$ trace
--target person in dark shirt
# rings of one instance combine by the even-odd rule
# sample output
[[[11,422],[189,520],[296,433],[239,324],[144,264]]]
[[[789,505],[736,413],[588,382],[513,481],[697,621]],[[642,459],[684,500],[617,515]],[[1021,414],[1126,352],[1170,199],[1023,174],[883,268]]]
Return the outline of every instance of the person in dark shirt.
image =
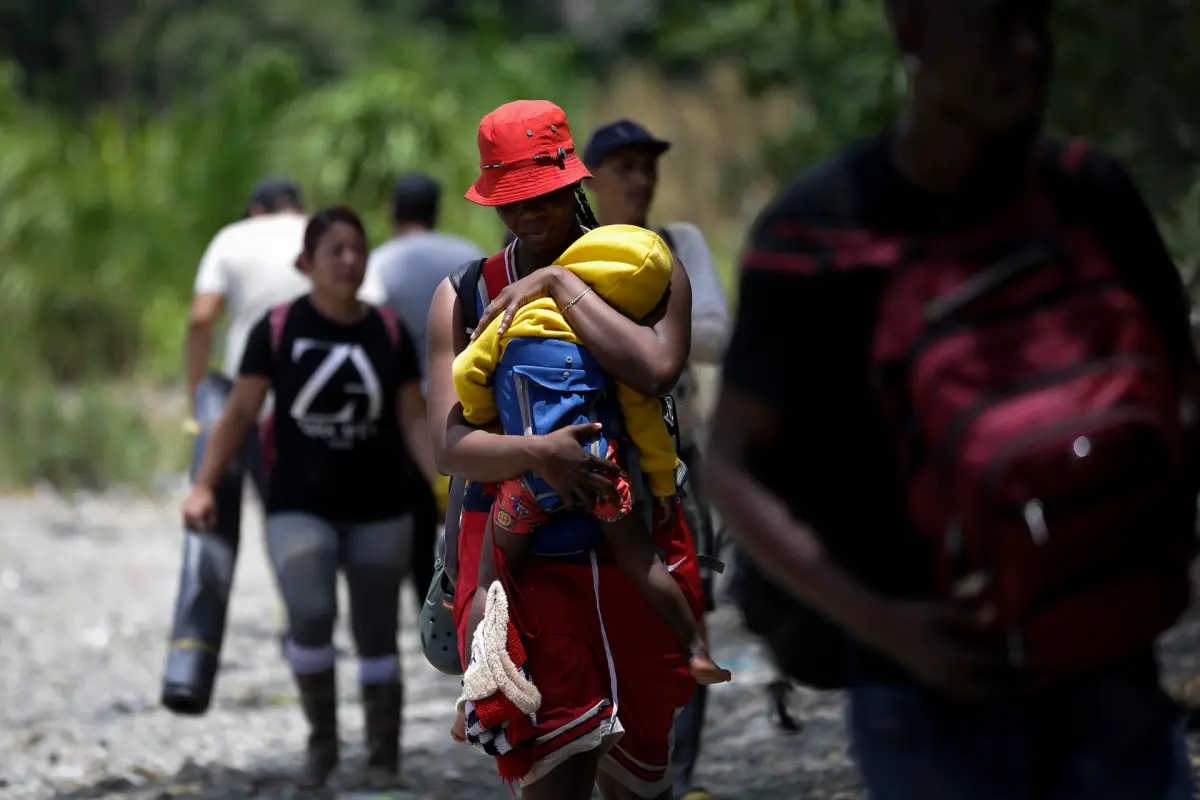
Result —
[[[1177,272],[1135,187],[1115,161],[1093,150],[1080,150],[1070,171],[1047,165],[1069,161],[1066,148],[1039,138],[1052,61],[1047,2],[1028,0],[892,0],[887,7],[911,86],[908,107],[898,122],[810,171],[774,201],[756,221],[742,262],[740,304],[707,453],[709,492],[744,554],[774,583],[844,631],[849,641],[849,723],[855,756],[872,797],[887,800],[1066,798],[1190,798],[1193,778],[1177,710],[1161,690],[1150,643],[1130,657],[1050,678],[1037,663],[1021,662],[994,626],[988,575],[970,574],[949,593],[933,589],[938,560],[904,499],[911,497],[894,424],[882,399],[886,378],[872,370],[883,310],[906,274],[894,252],[910,252],[1022,218],[1028,182],[1058,186],[1060,215],[1087,227],[1122,280],[1111,302],[1141,301],[1168,353],[1181,401],[1198,363],[1188,335],[1187,301]],[[951,266],[921,266],[930,282],[959,280]],[[1055,280],[1053,272],[1031,272],[994,291],[1015,292],[1036,276]],[[1073,333],[1031,326],[1018,330],[1016,340]],[[1055,530],[1026,505],[1030,534]],[[1089,452],[1089,441],[1081,436],[1072,447],[1080,463]],[[848,556],[857,541],[870,556],[859,562]],[[1186,451],[1186,426],[1169,446]],[[1119,617],[1096,611],[1100,627]],[[1176,571],[1186,574],[1187,555],[1180,555]],[[1055,635],[1076,636],[1068,626]]]
[[[302,785],[321,786],[338,762],[334,631],[338,569],[346,575],[350,595],[351,627],[358,651],[369,768],[383,780],[391,782],[398,772],[402,694],[397,653],[398,593],[411,556],[411,499],[400,490],[414,469],[433,480],[434,470],[417,358],[407,335],[392,316],[373,309],[355,297],[365,274],[367,246],[363,225],[355,212],[338,206],[316,213],[307,225],[299,268],[313,279],[313,292],[266,314],[251,331],[235,386],[183,511],[186,523],[204,531],[215,524],[214,488],[271,390],[275,409],[266,450],[274,451],[266,503],[266,541],[288,613],[287,656],[295,675],[310,730]]]

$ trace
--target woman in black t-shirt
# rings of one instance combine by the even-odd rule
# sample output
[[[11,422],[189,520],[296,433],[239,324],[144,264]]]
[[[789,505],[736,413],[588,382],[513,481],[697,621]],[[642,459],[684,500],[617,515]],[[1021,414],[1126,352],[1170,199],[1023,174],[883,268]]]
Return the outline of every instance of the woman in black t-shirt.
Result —
[[[302,785],[321,786],[338,762],[334,633],[338,567],[347,577],[366,723],[368,767],[390,780],[398,773],[401,690],[397,653],[398,603],[401,582],[409,567],[412,538],[409,501],[401,490],[414,467],[432,482],[434,471],[417,360],[410,341],[394,319],[360,302],[356,297],[365,272],[367,245],[362,222],[352,210],[336,207],[317,212],[309,222],[298,267],[312,277],[313,292],[267,314],[251,332],[236,383],[184,508],[185,524],[194,529],[212,529],[215,519],[213,489],[272,390],[276,409],[265,450],[275,452],[268,489],[266,531],[268,547],[289,617],[287,652],[310,728]]]

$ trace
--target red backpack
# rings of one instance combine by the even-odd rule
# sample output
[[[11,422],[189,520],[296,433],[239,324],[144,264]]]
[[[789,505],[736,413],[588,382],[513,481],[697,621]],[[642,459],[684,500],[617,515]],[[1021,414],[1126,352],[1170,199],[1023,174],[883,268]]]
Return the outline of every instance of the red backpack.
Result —
[[[882,298],[872,353],[873,367],[905,472],[908,519],[937,548],[940,591],[949,598],[957,582],[979,570],[991,577],[986,596],[1008,636],[1010,662],[1069,672],[1107,663],[1151,645],[1187,607],[1196,500],[1180,417],[1181,388],[1161,329],[1085,225],[1066,218],[1041,180],[1032,175],[1024,196],[1003,215],[978,228],[909,245],[899,241],[872,242],[872,257],[898,262]],[[1060,167],[1069,174],[1081,163],[1084,148],[1077,142],[1065,149]]]
[[[280,349],[286,324],[294,301],[290,301],[275,306],[271,309],[269,317],[270,343],[272,359],[277,369]],[[260,449],[264,471],[269,475],[273,470],[276,454],[274,430],[275,426],[275,410],[260,423],[259,429]],[[398,346],[400,335],[399,323],[391,308],[384,306],[376,309],[384,323],[392,348]]]

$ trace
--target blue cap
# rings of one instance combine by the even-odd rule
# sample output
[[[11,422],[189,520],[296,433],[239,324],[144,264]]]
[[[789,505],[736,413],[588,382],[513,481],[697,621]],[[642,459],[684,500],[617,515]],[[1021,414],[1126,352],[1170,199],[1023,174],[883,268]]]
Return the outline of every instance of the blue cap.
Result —
[[[601,127],[595,130],[587,142],[584,151],[584,163],[589,168],[594,168],[613,152],[620,149],[631,148],[646,150],[657,156],[667,151],[671,146],[670,142],[659,139],[643,126],[630,120],[620,120]]]

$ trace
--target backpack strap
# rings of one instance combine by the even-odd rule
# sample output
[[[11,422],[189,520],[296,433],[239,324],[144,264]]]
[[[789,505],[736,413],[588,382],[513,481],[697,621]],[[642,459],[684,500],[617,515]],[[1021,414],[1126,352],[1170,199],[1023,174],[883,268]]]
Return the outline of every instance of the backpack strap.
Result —
[[[507,263],[511,245],[500,252],[488,258],[470,262],[459,269],[451,278],[461,304],[464,326],[468,335],[472,334],[477,326],[483,310],[492,299],[510,282]]]
[[[273,362],[277,362],[282,344],[284,329],[294,301],[291,301],[274,306],[269,313],[270,345]]]
[[[1087,141],[1081,137],[1073,137],[1063,146],[1060,156],[1060,161],[1063,171],[1069,175],[1074,175],[1082,165],[1089,148]]]
[[[481,258],[465,265],[451,277],[451,281],[454,286],[462,308],[462,316],[464,325],[469,336],[478,324],[479,312],[476,295],[483,265],[486,260]]]
[[[674,396],[669,393],[660,396],[660,402],[663,419],[675,447],[677,453],[682,452],[682,442],[678,422],[677,408]],[[666,224],[653,229],[662,238],[674,256],[678,258],[675,239]],[[688,469],[681,458],[675,472],[675,482],[678,490],[685,491],[688,483]]]
[[[393,310],[389,306],[384,306],[376,309],[387,332],[390,343],[393,349],[396,348],[400,340],[400,324]]]
[[[508,260],[514,253],[515,247],[511,246],[485,260],[481,265],[481,278],[478,288],[479,305],[476,320],[476,325],[484,308],[506,288],[511,282]]]
[[[667,245],[669,250],[675,255],[678,256],[676,249],[676,242],[667,225],[663,225],[654,229]]]
[[[507,265],[509,252],[514,245],[510,245],[490,258],[476,260],[465,265],[450,278],[461,304],[464,325],[468,337],[474,332],[484,308],[509,282]],[[452,476],[448,494],[448,503],[442,545],[442,561],[445,572],[450,578],[450,587],[457,580],[458,560],[458,536],[461,524],[461,515],[466,483],[462,478]]]
[[[1148,307],[1166,341],[1173,360],[1185,369],[1193,360],[1193,346],[1190,328],[1170,323],[1188,302],[1169,295],[1183,290],[1179,284],[1165,285],[1165,270],[1146,269],[1146,253],[1130,251],[1127,237],[1128,229],[1116,224],[1096,206],[1086,194],[1094,180],[1082,180],[1082,174],[1087,168],[1102,176],[1106,161],[1109,168],[1115,168],[1115,163],[1106,158],[1089,158],[1093,153],[1086,139],[1077,137],[1066,141],[1044,141],[1039,148],[1039,165],[1043,182],[1061,219],[1085,227],[1109,258],[1126,288]],[[1153,225],[1153,220],[1146,220],[1146,226]]]

